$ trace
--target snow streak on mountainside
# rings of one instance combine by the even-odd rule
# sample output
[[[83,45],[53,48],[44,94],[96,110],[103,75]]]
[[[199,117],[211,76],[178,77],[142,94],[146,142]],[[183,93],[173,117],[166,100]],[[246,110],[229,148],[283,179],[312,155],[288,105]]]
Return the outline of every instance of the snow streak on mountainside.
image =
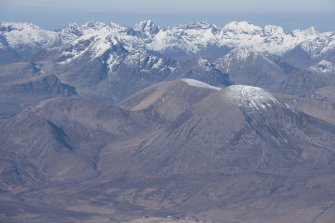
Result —
[[[210,85],[203,82],[192,79],[189,79],[185,78],[181,80],[183,81],[189,85],[192,86],[203,88],[205,88],[217,90],[221,90],[221,88]]]

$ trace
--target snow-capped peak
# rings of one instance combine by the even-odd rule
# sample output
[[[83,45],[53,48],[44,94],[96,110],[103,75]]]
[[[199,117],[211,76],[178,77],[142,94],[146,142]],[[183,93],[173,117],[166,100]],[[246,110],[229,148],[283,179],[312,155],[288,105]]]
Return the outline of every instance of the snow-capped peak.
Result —
[[[124,35],[124,34],[128,35],[129,33],[130,28],[129,27],[120,25],[121,24],[113,23],[107,24],[102,22],[96,21],[93,21],[86,23],[79,28],[82,30],[83,35],[89,34],[102,35],[100,36],[116,35],[120,35],[120,34]]]
[[[213,86],[203,82],[197,80],[185,78],[180,80],[182,80],[182,81],[191,86],[203,88],[206,88],[216,90],[218,91],[222,89],[221,88]]]
[[[80,31],[81,28],[80,27],[77,23],[70,23],[62,29],[58,30],[60,31],[75,32]]]
[[[240,33],[249,34],[257,34],[262,32],[263,30],[262,28],[251,23],[244,21],[239,22],[235,21],[229,23],[222,28],[222,32],[230,32],[236,34],[242,34]]]
[[[134,25],[133,29],[136,31],[142,32],[149,36],[153,35],[158,33],[160,29],[160,27],[155,25],[152,20],[144,20]]]
[[[160,30],[152,39],[152,41],[147,44],[148,49],[156,51],[164,51],[169,49],[183,51],[186,53],[195,53],[209,45],[213,45],[217,43],[216,37],[218,30],[215,26],[202,22],[197,23],[193,23],[188,25],[182,25],[174,27],[168,27]]]
[[[281,26],[267,25],[265,26],[264,27],[263,31],[266,36],[281,35],[286,35],[286,33],[282,27]]]
[[[99,21],[93,20],[95,21],[92,21],[88,22],[83,25],[82,26],[83,29],[87,29],[98,30],[107,26],[108,26],[107,24]]]
[[[315,28],[315,27],[312,26],[312,27],[305,29],[304,32],[305,33],[310,36],[318,34],[317,33],[317,32]]]
[[[319,34],[314,27],[311,27],[304,30],[298,29],[293,30],[291,33],[292,36],[301,40],[302,41],[307,39],[318,35]]]
[[[77,38],[83,34],[82,31],[81,27],[77,24],[75,23],[71,23],[62,29],[58,30],[58,31],[60,34],[61,38],[63,42],[67,42],[73,40]]]
[[[0,22],[0,47],[6,47],[18,50],[28,48],[38,48],[49,47],[55,44],[59,39],[59,35],[57,32],[49,31],[44,30],[37,26],[30,23],[22,23],[4,22]]]
[[[219,30],[218,29],[215,25],[212,25],[204,21],[199,21],[201,22],[192,23],[184,26],[180,26],[186,29],[215,29]]]
[[[228,87],[225,90],[223,95],[227,97],[233,102],[245,108],[252,108],[258,110],[262,109],[264,110],[271,107],[276,104],[281,106],[281,103],[274,97],[269,93],[261,88],[257,87],[241,85],[232,85]]]

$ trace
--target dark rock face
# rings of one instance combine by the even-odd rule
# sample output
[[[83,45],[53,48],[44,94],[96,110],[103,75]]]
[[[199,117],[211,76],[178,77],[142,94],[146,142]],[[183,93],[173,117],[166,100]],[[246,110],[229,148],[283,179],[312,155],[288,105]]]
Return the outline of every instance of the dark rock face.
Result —
[[[14,84],[10,87],[10,90],[15,94],[41,95],[47,95],[51,96],[62,95],[69,96],[78,94],[77,93],[75,89],[75,88],[69,85],[61,83],[57,76],[53,75],[49,75],[31,80],[26,82]]]
[[[21,63],[15,63],[0,67],[0,79],[3,83],[0,87],[0,94],[1,92],[0,100],[2,104],[0,111],[0,117],[3,118],[10,117],[16,114],[25,108],[38,102],[52,97],[61,96],[73,96],[78,94],[74,86],[61,82],[57,76],[53,74],[48,74],[41,72],[43,68],[43,64],[40,64],[23,62]]]

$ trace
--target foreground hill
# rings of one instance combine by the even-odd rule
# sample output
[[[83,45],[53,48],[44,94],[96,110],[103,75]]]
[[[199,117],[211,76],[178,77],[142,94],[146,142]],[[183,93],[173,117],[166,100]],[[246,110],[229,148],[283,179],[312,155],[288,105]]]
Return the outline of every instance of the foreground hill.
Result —
[[[109,101],[67,97],[50,99],[25,110],[2,124],[0,138],[1,148],[1,202],[2,218],[8,222],[43,222],[47,221],[102,222],[112,219],[129,219],[144,216],[190,216],[222,222],[285,222],[330,222],[334,219],[335,147],[335,126],[319,119],[314,118],[283,103],[268,92],[258,87],[235,85],[219,88],[191,79],[183,79],[156,84],[136,93],[116,106]]]

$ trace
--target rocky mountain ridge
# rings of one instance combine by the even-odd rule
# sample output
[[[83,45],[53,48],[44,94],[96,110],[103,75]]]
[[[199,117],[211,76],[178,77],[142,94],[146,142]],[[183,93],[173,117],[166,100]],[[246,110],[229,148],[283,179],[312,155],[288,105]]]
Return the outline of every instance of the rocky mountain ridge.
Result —
[[[226,48],[238,48],[243,47],[253,51],[273,55],[282,55],[296,48],[299,48],[312,58],[318,58],[333,51],[335,46],[335,37],[333,32],[317,32],[314,27],[304,30],[294,30],[290,32],[285,32],[281,26],[267,25],[262,27],[246,22],[231,22],[221,28],[204,22],[162,28],[156,25],[150,20],[145,20],[131,27],[124,26],[113,23],[107,24],[95,21],[87,23],[83,25],[71,24],[64,28],[56,31],[50,31],[44,30],[32,24],[26,23],[12,23],[2,22],[0,32],[2,49],[12,49],[20,51],[21,49],[39,47],[44,48],[74,41],[88,41],[93,38],[98,38],[95,47],[96,55],[99,55],[120,41],[126,49],[141,48],[158,52],[163,53],[168,51],[194,54],[209,47]]]

